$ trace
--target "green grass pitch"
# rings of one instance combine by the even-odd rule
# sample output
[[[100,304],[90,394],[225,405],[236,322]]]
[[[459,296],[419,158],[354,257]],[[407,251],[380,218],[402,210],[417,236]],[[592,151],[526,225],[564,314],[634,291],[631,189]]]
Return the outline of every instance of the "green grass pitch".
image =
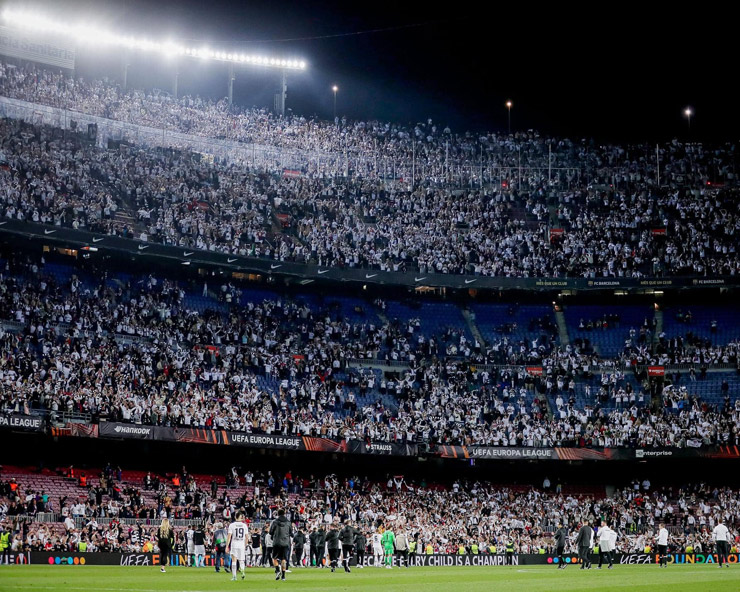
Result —
[[[655,565],[615,565],[614,569],[582,571],[572,567],[562,570],[549,566],[417,568],[388,570],[375,568],[355,569],[349,575],[340,570],[333,574],[325,569],[294,569],[286,582],[274,581],[274,572],[267,569],[247,569],[245,581],[230,582],[230,576],[215,573],[212,568],[170,567],[166,573],[160,573],[158,567],[77,566],[0,566],[0,591],[5,592],[80,592],[85,591],[116,592],[175,592],[299,590],[306,592],[341,590],[424,592],[510,591],[557,592],[575,591],[602,592],[610,590],[630,591],[705,592],[740,592],[740,566],[719,569],[716,565],[677,565],[662,569]]]

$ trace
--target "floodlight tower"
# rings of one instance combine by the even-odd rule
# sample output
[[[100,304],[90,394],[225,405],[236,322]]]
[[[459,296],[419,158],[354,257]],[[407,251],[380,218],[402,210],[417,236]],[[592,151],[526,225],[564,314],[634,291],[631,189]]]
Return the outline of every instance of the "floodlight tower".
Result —
[[[281,116],[285,116],[285,104],[287,96],[287,72],[285,68],[280,69],[279,86],[274,99],[274,104],[275,112]]]
[[[233,98],[233,84],[235,80],[234,67],[233,61],[228,64],[227,93],[228,104],[232,106]]]

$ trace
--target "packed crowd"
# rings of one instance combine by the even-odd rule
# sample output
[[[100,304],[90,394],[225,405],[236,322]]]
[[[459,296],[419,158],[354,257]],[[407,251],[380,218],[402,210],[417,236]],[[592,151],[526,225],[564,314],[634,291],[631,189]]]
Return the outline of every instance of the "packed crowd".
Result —
[[[0,288],[0,320],[9,322],[0,335],[0,410],[11,413],[49,412],[51,421],[62,421],[66,413],[88,414],[90,418],[158,425],[204,427],[256,433],[313,435],[336,439],[506,446],[680,446],[737,443],[740,405],[727,397],[724,406],[709,405],[686,391],[676,408],[647,405],[662,396],[648,381],[643,392],[635,393],[624,366],[612,360],[612,371],[593,353],[582,355],[575,346],[511,345],[526,362],[542,363],[543,376],[532,376],[522,367],[479,366],[479,361],[496,360],[495,353],[476,353],[461,327],[450,327],[440,335],[424,336],[416,321],[352,322],[329,300],[318,306],[297,298],[244,299],[239,287],[225,282],[213,295],[206,286],[202,288],[213,308],[201,312],[189,306],[187,294],[200,287],[147,275],[123,281],[105,272],[82,268],[61,285],[39,263],[18,258],[6,260]],[[589,380],[602,371],[600,388],[587,386],[588,405],[577,405],[573,397],[576,381]],[[409,366],[389,375],[369,367],[400,358]],[[556,412],[552,417],[547,398],[555,400]],[[447,356],[448,344],[454,345],[455,357]]]
[[[123,91],[100,81],[72,80],[45,70],[25,70],[0,64],[0,94],[140,123],[144,112],[161,127],[276,145],[336,151],[350,145],[360,155],[372,147],[387,156],[408,161],[411,140],[420,144],[413,154],[432,171],[443,167],[445,153],[473,162],[480,153],[497,166],[525,172],[520,179],[460,190],[445,184],[421,182],[408,191],[371,179],[340,176],[291,178],[210,161],[190,152],[136,148],[108,151],[94,148],[71,135],[9,121],[2,122],[3,191],[0,196],[1,216],[131,236],[138,239],[230,253],[331,266],[508,277],[632,277],[674,275],[735,275],[739,267],[735,236],[740,224],[735,203],[732,145],[712,149],[674,142],[663,148],[661,168],[665,186],[656,187],[654,164],[641,147],[597,146],[565,140],[549,142],[530,132],[516,137],[453,135],[429,122],[409,129],[379,123],[331,124],[297,118],[276,118],[260,111],[242,111],[188,97],[178,100]],[[133,225],[114,218],[117,210],[129,212],[136,221]],[[547,166],[554,158],[558,179],[548,181]],[[557,225],[564,233],[551,235],[548,227]],[[708,179],[727,188],[708,187]],[[570,176],[560,185],[559,174]]]
[[[256,562],[270,543],[266,527],[282,508],[297,531],[305,533],[303,557],[310,558],[310,534],[349,522],[356,525],[370,545],[373,534],[384,528],[406,533],[417,552],[454,553],[476,550],[502,554],[510,544],[517,553],[553,552],[553,533],[560,524],[569,530],[569,548],[583,520],[597,527],[604,521],[618,533],[617,550],[624,552],[641,552],[654,547],[658,523],[666,523],[672,531],[671,546],[676,551],[700,552],[714,548],[710,534],[719,519],[730,528],[734,540],[740,521],[740,491],[700,484],[652,489],[648,479],[619,488],[611,498],[601,494],[565,494],[560,483],[554,489],[547,478],[541,489],[530,486],[508,487],[479,482],[457,481],[443,485],[409,481],[399,474],[381,483],[358,477],[300,476],[289,471],[281,475],[232,469],[228,477],[231,488],[214,480],[199,483],[185,470],[165,476],[147,474],[142,483],[127,483],[109,466],[75,499],[60,499],[57,508],[45,493],[24,488],[22,482],[0,480],[0,521],[13,532],[12,549],[76,551],[83,542],[85,551],[156,551],[155,531],[160,517],[191,519],[189,525],[176,527],[176,552],[188,554],[187,533],[198,523],[205,524],[206,547],[211,549],[214,529],[232,520],[238,510],[244,511],[249,522]],[[64,524],[35,522],[39,511],[60,514]],[[141,492],[157,496],[147,505]],[[120,521],[130,516],[141,520]]]

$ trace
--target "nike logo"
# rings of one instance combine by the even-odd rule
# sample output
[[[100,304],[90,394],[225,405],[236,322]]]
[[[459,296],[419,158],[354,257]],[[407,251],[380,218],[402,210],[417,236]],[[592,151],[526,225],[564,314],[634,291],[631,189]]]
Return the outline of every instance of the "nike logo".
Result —
[[[186,261],[181,263],[183,264],[181,265],[185,265],[188,266],[192,263],[190,261]]]
[[[428,276],[425,276],[421,278],[416,278],[415,276],[415,282],[419,282],[425,279],[427,279]]]
[[[375,273],[377,274],[366,274],[366,279],[370,279],[377,276],[379,274]]]
[[[322,275],[330,271],[330,270],[326,269],[328,270],[318,270],[317,274]]]
[[[233,263],[233,262],[237,261],[237,258],[227,258],[227,262],[229,263]]]
[[[185,257],[188,257],[194,253],[195,252],[189,252],[185,251],[184,254]]]
[[[45,235],[49,235],[54,233],[57,231],[55,230],[46,230],[45,228],[44,233]]]
[[[142,251],[150,247],[147,245],[138,245],[138,250]]]
[[[283,266],[281,264],[277,265],[271,264],[270,269],[272,270],[277,269]]]
[[[92,239],[93,243],[97,243],[105,239],[101,238],[94,238]]]
[[[476,279],[472,279],[474,280],[465,280],[465,283],[466,285],[474,282],[478,280]]]

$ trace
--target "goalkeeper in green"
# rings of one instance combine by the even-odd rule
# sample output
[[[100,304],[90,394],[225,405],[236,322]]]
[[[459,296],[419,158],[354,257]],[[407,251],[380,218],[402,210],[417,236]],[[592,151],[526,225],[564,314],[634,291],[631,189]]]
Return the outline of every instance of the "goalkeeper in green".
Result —
[[[384,549],[385,567],[388,569],[392,569],[392,562],[395,551],[395,535],[389,524],[387,529],[383,533],[381,540]]]

